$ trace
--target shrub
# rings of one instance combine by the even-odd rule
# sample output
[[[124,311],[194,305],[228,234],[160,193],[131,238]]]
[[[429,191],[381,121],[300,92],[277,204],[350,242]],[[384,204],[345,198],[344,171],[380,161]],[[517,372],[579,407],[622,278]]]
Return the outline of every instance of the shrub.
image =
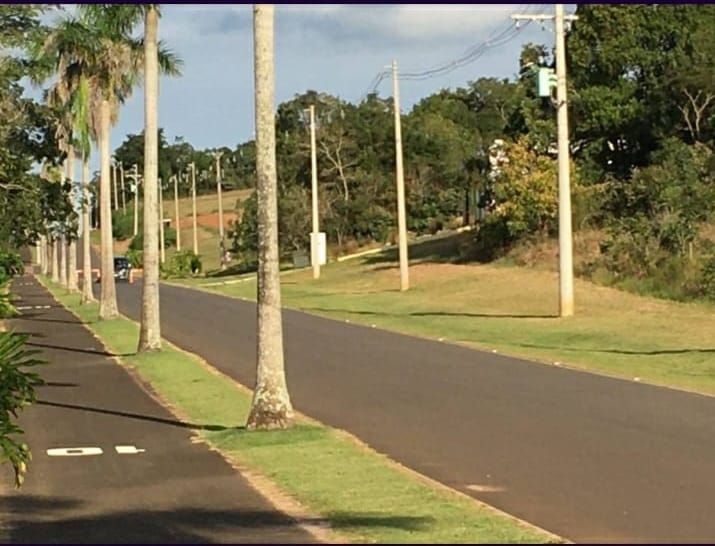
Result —
[[[130,248],[125,254],[125,256],[128,260],[133,268],[143,268],[143,251]]]
[[[26,350],[25,345],[28,335],[9,332],[0,332],[0,462],[10,462],[15,472],[15,481],[17,488],[22,485],[26,471],[26,466],[31,457],[29,447],[16,437],[24,432],[15,422],[18,413],[21,409],[35,401],[35,387],[43,383],[39,375],[27,369],[43,362],[33,357],[38,351]]]
[[[0,283],[3,283],[12,277],[21,273],[24,268],[21,257],[16,253],[4,251],[0,250]]]
[[[134,230],[134,214],[133,209],[128,209],[126,213],[121,210],[116,210],[112,212],[112,232],[114,240],[125,240],[133,236]],[[142,209],[140,207],[139,214],[139,230],[141,233],[143,213]]]
[[[168,248],[176,245],[176,231],[172,228],[164,228],[164,237],[165,247]],[[130,250],[141,251],[143,250],[143,232],[140,231],[131,241],[129,247]]]
[[[168,261],[162,268],[162,275],[165,278],[182,278],[198,274],[202,268],[200,257],[189,250],[178,251],[171,255]]]

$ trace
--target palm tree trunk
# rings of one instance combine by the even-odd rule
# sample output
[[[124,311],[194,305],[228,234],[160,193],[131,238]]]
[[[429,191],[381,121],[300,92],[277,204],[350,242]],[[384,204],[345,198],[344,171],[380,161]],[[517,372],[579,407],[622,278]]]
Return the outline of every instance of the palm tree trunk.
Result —
[[[158,230],[158,139],[157,116],[158,88],[158,58],[157,47],[158,15],[155,7],[151,4],[145,11],[144,45],[145,79],[144,90],[145,96],[144,201],[143,234],[143,270],[141,319],[138,352],[161,349],[159,291]]]
[[[71,232],[69,236],[68,253],[68,289],[71,291],[76,292],[78,287],[77,264],[77,251],[75,234]],[[74,182],[75,170],[75,154],[74,147],[70,146],[68,150],[68,175],[72,188],[71,194],[74,198],[74,190],[75,186]]]
[[[277,209],[277,183],[275,145],[273,30],[274,6],[256,4],[254,8],[254,69],[255,91],[256,141],[258,220],[258,296],[257,379],[247,425],[248,429],[284,428],[289,425],[293,413],[285,378],[281,310]]]
[[[41,259],[41,271],[42,275],[47,275],[49,271],[49,247],[47,238],[44,234],[40,236],[42,258]]]
[[[88,158],[83,155],[82,160],[82,187],[83,191],[82,212],[82,223],[83,267],[83,277],[81,303],[86,304],[95,301],[93,294],[92,287],[91,245],[90,238],[90,229],[89,192],[88,188],[89,182],[89,165]]]
[[[67,269],[67,241],[66,236],[63,232],[59,238],[59,250],[60,254],[59,263],[59,281],[61,286],[67,288],[68,284]]]
[[[51,278],[53,282],[58,283],[60,279],[59,272],[59,245],[58,238],[53,236],[52,240],[51,259]]]
[[[99,319],[112,319],[118,317],[118,311],[116,299],[116,291],[114,275],[114,264],[112,230],[111,205],[110,158],[109,147],[110,111],[110,102],[105,99],[101,101],[100,112],[100,193],[101,245],[101,285]]]

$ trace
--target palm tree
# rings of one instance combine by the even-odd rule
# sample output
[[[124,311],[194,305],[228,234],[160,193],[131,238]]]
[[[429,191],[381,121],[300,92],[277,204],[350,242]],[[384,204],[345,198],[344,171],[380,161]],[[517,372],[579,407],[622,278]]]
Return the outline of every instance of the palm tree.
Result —
[[[285,378],[281,313],[280,275],[279,266],[277,208],[277,181],[275,148],[273,30],[274,10],[272,5],[256,4],[254,8],[254,65],[258,219],[258,289],[257,294],[258,310],[257,379],[247,425],[248,429],[285,428],[290,424],[293,413]]]
[[[143,272],[142,305],[138,351],[156,350],[161,348],[159,289],[158,224],[158,139],[157,116],[158,90],[158,13],[155,5],[148,5],[144,14],[144,87],[145,110],[144,147],[144,199],[143,238]]]
[[[158,203],[158,141],[157,122],[158,78],[159,70],[168,75],[179,75],[181,62],[174,54],[167,50],[157,40],[159,11],[156,4],[136,5],[118,5],[100,4],[82,6],[81,10],[86,20],[95,26],[102,29],[104,34],[122,37],[121,41],[130,45],[134,61],[137,65],[135,72],[139,73],[142,60],[144,64],[145,92],[145,169],[144,176],[143,275],[141,326],[138,351],[160,349],[161,337],[159,316]],[[130,37],[130,32],[143,15],[144,21],[144,40],[135,40]]]

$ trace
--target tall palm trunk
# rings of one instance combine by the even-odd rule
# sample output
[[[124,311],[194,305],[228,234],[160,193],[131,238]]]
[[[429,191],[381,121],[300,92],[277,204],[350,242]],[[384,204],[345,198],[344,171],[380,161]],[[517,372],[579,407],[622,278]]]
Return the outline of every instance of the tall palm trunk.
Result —
[[[83,277],[81,303],[84,304],[94,301],[92,286],[91,246],[90,237],[90,227],[89,192],[88,188],[89,182],[89,164],[87,156],[83,155],[82,160],[82,189],[83,193],[82,206],[82,235],[83,257],[82,265],[83,269]]]
[[[40,235],[40,249],[41,255],[40,268],[42,275],[47,275],[49,268],[48,250],[49,246],[47,242],[47,237],[44,235]]]
[[[76,292],[78,287],[77,264],[77,253],[76,240],[74,234],[70,233],[69,237],[68,252],[68,267],[67,276],[68,286],[69,290]],[[68,175],[73,191],[75,186],[74,182],[75,168],[75,156],[74,147],[70,146],[68,152]],[[74,191],[70,194],[74,196]]]
[[[59,281],[61,286],[67,288],[68,284],[67,267],[67,239],[64,231],[59,238],[59,250],[60,254],[59,263]],[[63,226],[63,230],[66,228]]]
[[[102,99],[100,107],[100,136],[99,140],[100,152],[100,205],[101,237],[101,285],[99,319],[111,319],[118,316],[118,311],[116,299],[116,291],[114,275],[114,264],[112,230],[111,205],[110,158],[109,143],[110,117],[110,102],[106,99]]]
[[[58,283],[60,279],[59,272],[59,266],[58,262],[59,258],[59,242],[57,237],[53,236],[51,245],[51,278],[53,282]]]
[[[281,310],[277,208],[277,183],[275,145],[273,30],[274,6],[256,4],[254,8],[254,59],[256,142],[258,218],[258,287],[257,292],[258,312],[257,365],[257,379],[247,425],[248,429],[261,428],[283,428],[289,425],[293,413],[285,379]]]
[[[142,300],[140,332],[138,351],[156,350],[161,348],[159,289],[158,234],[158,139],[157,116],[158,88],[158,56],[157,47],[158,15],[154,5],[149,5],[145,12],[144,45],[145,80],[144,87],[145,100],[144,161],[143,263]]]

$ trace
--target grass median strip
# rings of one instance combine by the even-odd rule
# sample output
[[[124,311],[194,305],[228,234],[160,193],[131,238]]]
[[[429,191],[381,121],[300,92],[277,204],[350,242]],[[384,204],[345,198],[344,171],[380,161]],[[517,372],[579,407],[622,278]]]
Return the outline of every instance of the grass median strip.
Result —
[[[125,365],[129,365],[186,419],[197,426],[197,433],[207,442],[233,460],[265,476],[308,509],[326,519],[334,530],[353,541],[388,543],[534,543],[555,542],[554,537],[451,491],[434,486],[399,468],[385,457],[357,444],[342,432],[299,418],[293,428],[284,431],[250,432],[243,429],[250,402],[250,393],[226,377],[212,372],[194,356],[167,345],[161,352],[135,354],[139,325],[125,317],[110,321],[97,321],[97,304],[81,306],[78,297],[42,278],[58,301],[80,318]]]

